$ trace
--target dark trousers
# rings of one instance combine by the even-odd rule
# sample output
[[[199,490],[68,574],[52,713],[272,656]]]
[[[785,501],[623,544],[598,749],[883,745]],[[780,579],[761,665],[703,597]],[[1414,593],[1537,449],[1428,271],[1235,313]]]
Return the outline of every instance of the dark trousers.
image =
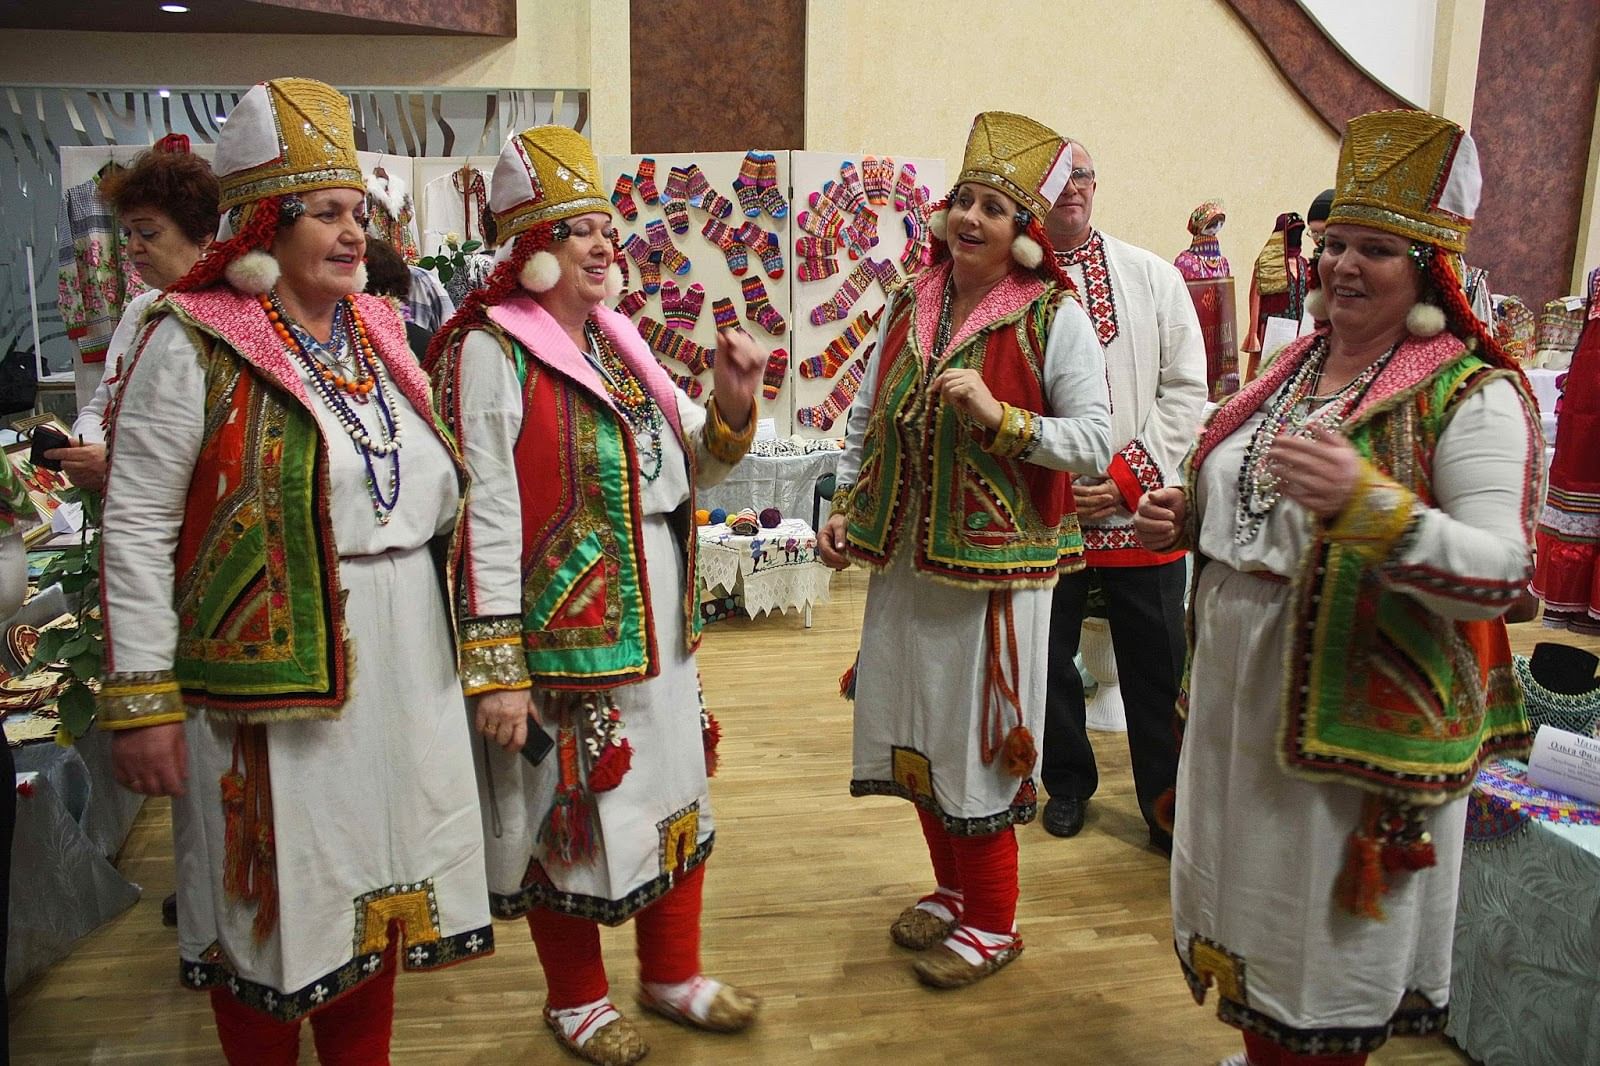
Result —
[[[1151,829],[1158,829],[1154,813],[1156,799],[1175,783],[1178,751],[1174,720],[1177,691],[1186,650],[1183,615],[1185,564],[1182,559],[1158,566],[1093,568],[1060,578],[1053,599],[1041,779],[1050,796],[1089,799],[1098,787],[1098,771],[1087,731],[1084,686],[1074,665],[1092,577],[1103,591],[1126,714],[1131,761],[1140,808]]]

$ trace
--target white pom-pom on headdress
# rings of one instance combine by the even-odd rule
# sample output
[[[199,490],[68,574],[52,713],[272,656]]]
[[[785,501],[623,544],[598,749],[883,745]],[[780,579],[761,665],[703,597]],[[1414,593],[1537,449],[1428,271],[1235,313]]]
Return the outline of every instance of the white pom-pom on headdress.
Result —
[[[519,272],[519,282],[523,288],[532,293],[542,293],[554,288],[560,279],[561,271],[559,260],[549,251],[541,250],[532,254]]]
[[[365,261],[357,264],[352,279],[353,293],[365,293],[368,285],[368,269]]]
[[[1305,309],[1316,322],[1328,321],[1328,311],[1326,294],[1324,290],[1319,288],[1311,291],[1306,295],[1304,303]]]
[[[280,264],[270,253],[260,250],[252,250],[230,262],[225,269],[225,276],[229,284],[238,291],[250,295],[260,295],[269,292],[278,282],[281,272]]]
[[[604,294],[607,301],[614,301],[621,295],[624,283],[620,266],[615,261],[607,267],[604,283]]]
[[[1011,247],[1012,256],[1018,264],[1028,269],[1036,269],[1043,261],[1044,255],[1042,246],[1025,232],[1019,234],[1014,240]]]
[[[1447,323],[1445,312],[1437,306],[1420,300],[1411,308],[1406,317],[1407,330],[1413,336],[1424,338],[1436,336],[1445,330]]]
[[[947,230],[948,209],[941,209],[932,213],[929,219],[928,225],[933,235],[942,241],[948,241],[946,234]]]

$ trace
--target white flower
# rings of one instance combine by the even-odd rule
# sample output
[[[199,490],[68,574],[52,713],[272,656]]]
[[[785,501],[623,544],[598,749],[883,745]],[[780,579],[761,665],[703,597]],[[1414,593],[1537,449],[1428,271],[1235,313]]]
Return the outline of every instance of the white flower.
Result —
[[[484,942],[477,934],[473,934],[466,942],[466,947],[472,952],[476,952],[480,950]]]
[[[445,243],[453,250],[459,248],[462,243],[461,235],[455,231],[450,231],[445,236]]]
[[[315,1003],[320,1004],[328,997],[328,991],[323,985],[319,984],[315,986],[309,998]]]

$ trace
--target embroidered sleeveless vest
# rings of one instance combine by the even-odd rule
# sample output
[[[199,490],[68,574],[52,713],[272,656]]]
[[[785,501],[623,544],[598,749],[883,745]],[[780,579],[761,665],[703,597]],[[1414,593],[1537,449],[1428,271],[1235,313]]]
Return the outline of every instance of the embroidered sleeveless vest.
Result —
[[[1050,284],[1025,304],[1012,308],[954,346],[936,364],[924,349],[916,327],[919,304],[941,299],[943,274],[932,270],[904,287],[888,313],[873,408],[864,437],[860,470],[849,500],[847,537],[850,554],[872,568],[887,567],[903,535],[915,537],[913,566],[934,578],[988,589],[1053,586],[1059,573],[1083,568],[1084,544],[1066,473],[987,452],[982,429],[971,426],[949,404],[928,404],[927,385],[938,373],[955,368],[976,368],[998,401],[1048,416],[1043,383],[1044,355],[1052,321],[1065,292]]]

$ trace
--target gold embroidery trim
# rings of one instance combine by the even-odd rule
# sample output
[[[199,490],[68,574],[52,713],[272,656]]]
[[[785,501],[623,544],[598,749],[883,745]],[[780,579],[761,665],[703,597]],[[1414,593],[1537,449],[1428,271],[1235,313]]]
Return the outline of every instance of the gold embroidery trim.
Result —
[[[528,689],[531,683],[523,646],[522,621],[515,617],[462,622],[460,630],[460,671],[463,690],[468,697],[491,691]]]
[[[1411,524],[1418,499],[1409,490],[1384,475],[1366,460],[1362,460],[1356,483],[1351,496],[1340,513],[1327,527],[1328,538],[1356,551],[1360,555],[1374,564],[1389,558]]]
[[[992,440],[984,447],[990,454],[1005,458],[1024,458],[1037,446],[1039,434],[1039,420],[1037,415],[1033,412],[1002,402],[1003,411],[1000,425],[994,431]]]
[[[724,420],[717,401],[715,395],[707,405],[707,421],[703,434],[706,450],[718,461],[731,466],[738,463],[747,452],[754,438],[759,412],[759,404],[752,398],[749,417],[744,428],[737,432],[731,429]]]
[[[187,718],[175,674],[171,671],[112,673],[104,679],[97,700],[97,721],[100,728],[111,730],[138,728],[182,722]]]

